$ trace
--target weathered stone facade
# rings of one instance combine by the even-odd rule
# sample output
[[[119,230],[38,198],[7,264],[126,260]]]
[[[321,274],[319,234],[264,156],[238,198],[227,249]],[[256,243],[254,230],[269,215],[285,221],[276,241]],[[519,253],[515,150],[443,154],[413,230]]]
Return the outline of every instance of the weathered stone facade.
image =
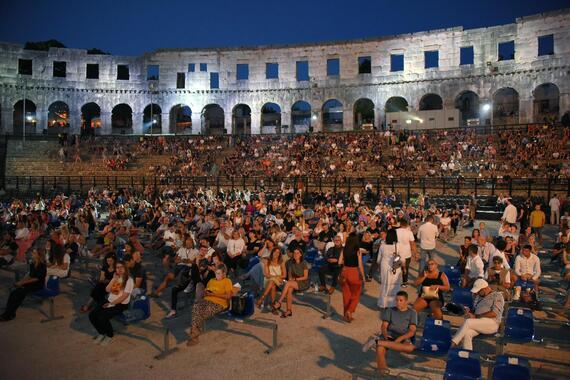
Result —
[[[228,132],[235,131],[232,111],[236,105],[245,104],[251,109],[251,133],[261,133],[261,109],[268,101],[277,104],[281,111],[281,125],[292,126],[291,111],[294,102],[304,101],[311,105],[311,130],[323,131],[323,104],[331,98],[342,102],[342,130],[355,129],[354,104],[364,97],[374,102],[374,126],[379,127],[385,123],[385,104],[391,97],[403,97],[412,110],[419,110],[423,95],[436,94],[441,97],[444,108],[454,108],[458,97],[465,91],[473,91],[478,99],[477,105],[490,104],[496,108],[494,96],[501,88],[513,88],[518,94],[517,111],[509,114],[509,122],[528,123],[537,121],[535,90],[539,85],[550,83],[555,85],[559,91],[555,119],[560,120],[570,109],[570,9],[516,19],[514,24],[467,30],[460,27],[365,40],[289,46],[262,46],[250,48],[190,49],[163,49],[137,57],[101,55],[90,55],[83,49],[51,49],[47,52],[24,50],[22,45],[0,43],[0,99],[2,132],[15,132],[13,111],[16,103],[24,98],[23,83],[27,84],[26,96],[37,108],[35,116],[36,124],[31,133],[42,133],[47,127],[49,105],[61,100],[69,106],[69,128],[71,133],[79,133],[81,129],[81,107],[88,103],[96,103],[100,109],[101,128],[96,133],[111,134],[111,112],[116,105],[123,103],[132,108],[132,128],[129,133],[143,133],[143,111],[152,101],[155,105],[154,115],[161,114],[162,133],[168,133],[173,123],[169,114],[176,105],[188,105],[192,111],[192,128],[186,131],[193,134],[207,132],[208,123],[202,113],[206,105],[217,104],[224,110],[224,126]],[[498,60],[498,43],[514,40],[515,55],[513,60]],[[553,54],[538,56],[538,36],[553,35]],[[150,94],[146,68],[150,65],[159,65],[159,78],[155,92]],[[308,61],[310,80],[301,82],[296,79],[296,61]],[[425,68],[424,51],[439,51],[438,68]],[[460,48],[473,45],[473,63],[460,65]],[[33,60],[33,75],[19,75],[18,70],[19,59]],[[339,58],[340,75],[327,77],[327,62],[328,58]],[[391,71],[391,54],[404,54],[404,71]],[[53,61],[66,61],[66,78],[53,78]],[[358,58],[365,56],[371,57],[371,73],[359,74]],[[249,64],[249,79],[236,80],[236,64]],[[99,64],[99,79],[86,79],[86,64]],[[278,63],[278,79],[266,79],[266,63]],[[130,80],[117,80],[117,68],[119,64],[129,65]],[[219,74],[219,89],[210,89],[211,72]],[[177,73],[184,73],[184,89],[177,89]],[[488,117],[480,115],[481,119],[495,122],[492,108]],[[202,63],[207,64],[207,72],[199,71]],[[195,64],[195,72],[189,72],[190,63]]]

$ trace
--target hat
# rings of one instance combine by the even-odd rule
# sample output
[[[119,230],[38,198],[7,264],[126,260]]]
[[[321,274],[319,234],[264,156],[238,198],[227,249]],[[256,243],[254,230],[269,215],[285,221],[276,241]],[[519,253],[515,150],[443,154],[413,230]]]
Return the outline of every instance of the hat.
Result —
[[[488,287],[489,286],[488,282],[482,279],[477,279],[474,283],[474,284],[471,290],[472,293],[477,293],[481,290]]]

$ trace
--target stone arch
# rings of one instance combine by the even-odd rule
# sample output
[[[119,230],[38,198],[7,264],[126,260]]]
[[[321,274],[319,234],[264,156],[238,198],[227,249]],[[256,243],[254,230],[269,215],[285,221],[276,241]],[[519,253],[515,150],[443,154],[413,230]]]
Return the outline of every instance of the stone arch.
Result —
[[[493,96],[493,124],[497,125],[510,124],[515,124],[519,123],[519,95],[517,91],[509,87],[505,87],[496,91]]]
[[[69,107],[66,102],[60,101],[56,101],[51,104],[48,108],[47,130],[48,134],[53,134],[66,133],[69,128]]]
[[[93,102],[85,103],[81,108],[81,135],[95,135],[97,131],[101,128],[101,110],[99,105]]]
[[[479,96],[475,92],[468,90],[461,92],[455,99],[455,108],[459,110],[461,114],[461,118],[463,125],[467,125],[467,121],[470,119],[480,119],[480,105]]]
[[[398,96],[393,96],[395,97],[391,97],[386,101],[384,109],[385,109],[385,112],[404,112],[408,111],[408,103],[406,99],[402,97]]]
[[[112,109],[111,122],[111,130],[112,134],[132,134],[133,125],[132,118],[132,108],[128,104],[122,103],[117,105]]]
[[[251,135],[251,108],[246,104],[237,104],[232,110],[232,134],[243,135]]]
[[[322,110],[322,126],[323,132],[336,132],[343,131],[344,127],[343,122],[343,104],[339,100],[335,99],[330,99],[323,103]]]
[[[169,133],[174,134],[188,134],[192,132],[192,112],[191,108],[187,105],[183,104],[177,104],[172,107],[169,114]]]
[[[354,104],[353,112],[354,118],[354,130],[370,129],[374,129],[375,125],[375,114],[374,105],[373,101],[367,98],[359,98]]]
[[[226,134],[227,132],[225,128],[224,110],[219,104],[213,103],[205,106],[202,111],[201,116],[201,127],[202,133],[206,134],[217,135]]]
[[[439,110],[443,109],[443,101],[440,95],[432,93],[431,93],[424,95],[421,99],[419,103],[419,108],[418,108],[420,111]]]
[[[281,108],[277,103],[268,102],[263,105],[261,109],[261,133],[281,133]]]
[[[160,106],[155,103],[151,103],[144,108],[143,113],[143,133],[158,134],[162,134],[162,111]]]
[[[13,135],[23,135],[23,128],[25,122],[25,131],[26,135],[36,133],[37,117],[37,108],[35,103],[29,99],[23,100],[18,100],[14,105],[13,110]],[[25,105],[25,116],[24,113],[24,103]]]
[[[293,133],[303,133],[307,132],[312,131],[311,125],[312,117],[311,110],[311,106],[307,101],[299,100],[292,105],[291,110],[291,129]]]
[[[536,87],[533,91],[533,122],[543,122],[554,123],[558,121],[559,117],[559,104],[560,92],[558,87],[552,83],[545,83]]]

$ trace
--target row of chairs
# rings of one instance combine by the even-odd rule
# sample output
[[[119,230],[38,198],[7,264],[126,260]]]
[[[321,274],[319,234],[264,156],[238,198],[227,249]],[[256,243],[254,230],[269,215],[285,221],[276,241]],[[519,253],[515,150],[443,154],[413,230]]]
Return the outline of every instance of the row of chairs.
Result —
[[[458,349],[451,349],[448,354],[444,377],[445,380],[454,380],[458,379],[465,380],[479,380],[483,379],[480,357],[477,353],[470,351]],[[491,378],[494,380],[530,380],[531,378],[529,361],[527,359],[513,356],[503,355],[499,355],[493,365]]]

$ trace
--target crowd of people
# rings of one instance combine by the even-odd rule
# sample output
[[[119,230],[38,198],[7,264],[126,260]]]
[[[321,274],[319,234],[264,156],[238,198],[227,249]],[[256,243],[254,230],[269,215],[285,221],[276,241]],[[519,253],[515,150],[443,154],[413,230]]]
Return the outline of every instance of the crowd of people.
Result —
[[[253,176],[279,178],[304,176],[319,177],[342,177],[374,175],[381,174],[390,177],[445,177],[454,176],[487,178],[508,176],[512,178],[539,177],[570,178],[570,131],[566,128],[536,126],[523,129],[499,130],[486,134],[480,134],[475,130],[401,131],[364,132],[288,135],[262,135],[242,137],[216,136],[140,137],[138,141],[133,139],[111,140],[106,136],[88,137],[87,143],[82,143],[79,156],[87,155],[93,159],[102,158],[110,170],[125,170],[130,162],[141,156],[167,156],[169,161],[149,165],[144,172],[161,177],[188,176],[217,176],[230,177]],[[69,150],[75,150],[80,139],[69,139]],[[65,153],[65,146],[59,150]]]
[[[4,236],[0,251],[0,265],[7,266],[31,256],[29,275],[14,284],[0,321],[12,321],[26,296],[42,288],[47,276],[66,278],[73,264],[81,254],[98,258],[101,264],[89,296],[79,311],[87,314],[95,332],[94,343],[107,345],[113,342],[114,333],[110,320],[123,312],[140,296],[162,297],[171,284],[169,319],[178,316],[178,296],[184,292],[192,293],[193,300],[189,345],[198,344],[204,321],[229,308],[232,297],[247,288],[257,296],[256,305],[284,318],[294,318],[294,294],[309,290],[314,283],[320,292],[333,293],[339,286],[342,292],[344,322],[349,323],[356,321],[362,288],[379,276],[380,290],[377,304],[383,315],[380,331],[364,347],[376,348],[379,370],[387,371],[386,350],[412,352],[419,311],[426,310],[433,318],[442,319],[447,309],[444,296],[453,286],[439,264],[437,245],[456,234],[468,217],[461,209],[443,210],[425,203],[395,205],[389,196],[376,204],[328,193],[321,193],[311,205],[303,204],[301,194],[292,191],[270,198],[263,192],[236,191],[216,193],[163,186],[158,194],[150,187],[138,194],[125,189],[92,190],[85,196],[59,194],[48,200],[39,195],[27,201],[13,199],[0,209],[0,227]],[[479,334],[491,334],[497,331],[503,313],[504,301],[511,299],[537,306],[541,276],[540,247],[546,217],[539,204],[532,204],[528,215],[507,197],[500,231],[496,236],[481,222],[467,237],[457,253],[462,285],[476,295],[473,309],[459,312],[468,318],[453,338],[453,343],[472,350],[472,338]],[[560,231],[551,259],[567,269],[570,265],[569,224],[570,200],[548,202]],[[159,257],[163,273],[150,288],[144,264]],[[177,142],[162,145],[143,141],[146,150],[171,149]],[[419,289],[416,301],[409,305],[408,299],[415,286]],[[318,142],[318,137],[296,137],[310,145]],[[412,279],[410,268],[417,268],[418,275]],[[568,297],[564,306],[570,307]]]

